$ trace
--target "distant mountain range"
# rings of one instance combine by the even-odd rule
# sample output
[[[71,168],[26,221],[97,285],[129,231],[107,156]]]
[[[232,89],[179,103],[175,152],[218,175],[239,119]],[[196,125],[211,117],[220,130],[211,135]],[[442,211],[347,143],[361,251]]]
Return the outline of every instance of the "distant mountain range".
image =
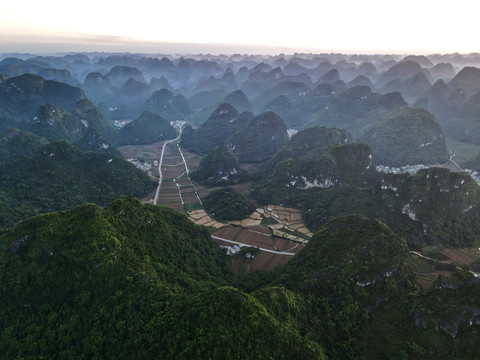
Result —
[[[230,103],[241,112],[252,111],[255,115],[268,110],[278,112],[288,125],[295,128],[308,127],[318,118],[317,113],[320,108],[326,106],[325,101],[315,95],[317,87],[329,84],[336,93],[358,86],[368,86],[375,92],[381,94],[398,91],[409,104],[423,107],[432,112],[440,123],[456,141],[478,143],[479,139],[472,125],[476,116],[464,108],[472,97],[480,91],[475,71],[480,64],[479,58],[476,54],[463,55],[455,54],[422,56],[313,54],[302,54],[262,57],[249,55],[219,56],[198,56],[182,57],[166,56],[150,57],[137,54],[119,55],[78,54],[76,55],[22,58],[8,57],[0,61],[0,72],[6,79],[29,73],[82,88],[87,97],[111,119],[137,118],[144,110],[155,112],[170,121],[187,118],[197,126],[204,122],[221,103]],[[447,85],[447,99],[437,106],[438,99],[431,99],[431,90],[439,79]],[[162,100],[153,93],[160,90],[167,90],[172,93]],[[56,101],[48,101],[67,110],[72,108]],[[175,96],[175,103],[162,104],[170,96]],[[321,123],[317,125],[341,127],[337,124]],[[203,101],[199,101],[202,96],[208,97]],[[452,120],[461,118],[460,122]]]

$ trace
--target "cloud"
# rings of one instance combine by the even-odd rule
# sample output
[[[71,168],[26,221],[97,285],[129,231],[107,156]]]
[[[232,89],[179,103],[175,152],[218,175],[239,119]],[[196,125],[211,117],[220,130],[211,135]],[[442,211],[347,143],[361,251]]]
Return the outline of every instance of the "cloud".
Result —
[[[277,47],[247,44],[205,43],[170,42],[150,41],[138,39],[130,37],[99,34],[92,35],[79,33],[75,34],[22,34],[8,35],[0,33],[0,46],[5,53],[12,52],[31,52],[43,54],[70,52],[131,52],[164,54],[171,53],[185,54],[202,53],[222,54],[245,53],[264,54],[293,53],[295,49],[284,47]]]

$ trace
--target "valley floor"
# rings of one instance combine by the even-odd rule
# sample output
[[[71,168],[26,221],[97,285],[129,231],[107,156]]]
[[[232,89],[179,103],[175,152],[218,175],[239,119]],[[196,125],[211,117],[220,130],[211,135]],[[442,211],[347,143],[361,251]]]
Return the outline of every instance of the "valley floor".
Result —
[[[178,140],[168,142],[165,148],[162,166],[163,181],[157,204],[186,213],[192,222],[210,229],[214,241],[221,245],[232,246],[236,244],[240,247],[246,245],[279,252],[294,253],[301,251],[312,235],[309,229],[304,225],[300,210],[271,205],[259,208],[247,218],[241,221],[219,222],[210,217],[203,208],[201,199],[217,188],[208,188],[191,180],[187,173],[196,170],[201,160],[201,156],[182,149]],[[411,253],[410,261],[420,285],[425,288],[429,287],[438,276],[452,274],[456,267],[466,267],[480,259],[480,249],[448,249]],[[286,264],[291,258],[290,254],[277,254],[263,250],[259,252],[254,258],[248,259],[238,255],[232,256],[232,267],[237,274],[246,273],[257,270],[271,270],[276,266]],[[129,159],[142,159],[152,180],[158,181],[158,164],[165,141],[147,145],[127,146],[120,148],[123,156]],[[145,203],[153,203],[156,190],[141,200]],[[442,166],[454,171],[460,171],[451,160]],[[243,192],[249,187],[244,183],[234,186],[238,191]],[[456,150],[460,150],[458,144],[449,144]],[[223,242],[220,238],[228,240]]]
[[[436,279],[441,275],[452,275],[456,269],[467,269],[471,270],[474,275],[478,277],[478,273],[480,269],[469,269],[471,265],[480,260],[480,249],[470,248],[458,248],[456,249],[450,248],[430,250],[422,252],[411,251],[410,256],[410,263],[420,285],[424,288],[429,288]]]
[[[158,196],[157,205],[168,207],[181,212],[185,212],[194,223],[207,227],[212,231],[213,240],[220,245],[234,246],[233,244],[253,246],[263,249],[253,258],[248,259],[237,255],[232,257],[232,267],[237,274],[246,273],[256,270],[270,270],[279,265],[284,265],[291,259],[291,255],[301,250],[308,241],[312,235],[311,231],[304,225],[300,210],[271,205],[259,208],[247,218],[241,221],[219,222],[210,217],[203,209],[201,199],[217,188],[208,188],[191,180],[187,173],[195,170],[199,165],[201,157],[184,149],[179,146],[179,139],[168,143],[165,148],[162,164],[162,185]],[[158,181],[158,164],[165,142],[161,141],[150,145],[127,146],[119,149],[125,157],[131,159],[142,159],[152,180]],[[156,194],[156,190],[141,200],[145,203],[153,203]],[[245,183],[234,186],[239,191],[245,191]],[[227,239],[223,241],[217,238]]]

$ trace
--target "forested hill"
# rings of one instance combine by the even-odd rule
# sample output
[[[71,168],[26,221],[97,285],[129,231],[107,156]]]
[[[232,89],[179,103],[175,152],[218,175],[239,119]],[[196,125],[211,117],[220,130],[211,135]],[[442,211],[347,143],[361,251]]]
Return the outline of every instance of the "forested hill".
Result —
[[[0,83],[0,112],[2,116],[2,121],[0,121],[0,132],[9,127],[21,127],[31,120],[33,114],[37,111],[39,107],[48,103],[55,104],[67,111],[72,111],[77,103],[81,100],[85,99],[85,95],[81,89],[59,82],[45,79],[37,75],[27,74],[22,75],[10,78]]]
[[[7,359],[69,358],[136,359],[307,359],[390,358],[393,349],[405,358],[418,359],[473,358],[469,345],[478,329],[479,282],[463,274],[447,283],[440,279],[428,293],[416,292],[408,259],[408,248],[405,241],[380,222],[357,216],[337,218],[320,229],[301,253],[285,266],[268,273],[255,273],[236,280],[229,268],[229,260],[211,240],[205,229],[190,222],[186,216],[170,209],[143,204],[131,197],[119,198],[104,210],[90,203],[67,211],[37,216],[0,233],[0,353]],[[375,333],[374,337],[365,336],[366,332]],[[445,301],[435,303],[436,296]]]
[[[92,202],[105,206],[118,197],[124,195],[144,196],[154,189],[154,185],[147,175],[125,160],[106,153],[88,153],[81,151],[67,142],[57,141],[46,145],[40,149],[31,157],[14,162],[0,165],[0,228],[12,225],[16,222],[37,214],[52,211],[68,209],[86,202]]]
[[[104,210],[89,204],[68,211],[38,216],[0,233],[0,298],[2,305],[0,312],[0,353],[7,358],[26,358],[31,359],[45,357],[123,359],[148,358],[166,359],[247,358],[323,358],[322,350],[315,342],[301,337],[295,324],[285,323],[256,297],[228,286],[234,274],[228,269],[226,257],[202,227],[193,224],[185,216],[170,209],[141,204],[133,198],[121,198]]]
[[[7,163],[33,156],[36,151],[37,150],[48,143],[46,139],[31,133],[21,131],[17,129],[8,129],[0,136],[0,163]]]

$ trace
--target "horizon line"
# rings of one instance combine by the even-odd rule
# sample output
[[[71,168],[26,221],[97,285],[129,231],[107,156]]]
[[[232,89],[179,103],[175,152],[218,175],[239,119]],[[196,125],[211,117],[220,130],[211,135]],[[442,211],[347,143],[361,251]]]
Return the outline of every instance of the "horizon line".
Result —
[[[110,35],[94,35],[77,33],[68,35],[36,35],[18,34],[5,37],[0,43],[1,54],[30,54],[40,55],[70,53],[122,53],[145,54],[187,54],[230,55],[238,54],[259,55],[273,55],[316,54],[369,55],[448,55],[453,54],[465,55],[480,54],[474,51],[454,50],[438,50],[428,49],[424,50],[388,49],[371,49],[355,48],[347,49],[342,47],[326,49],[319,46],[288,46],[261,44],[211,42],[176,42],[148,40]]]

